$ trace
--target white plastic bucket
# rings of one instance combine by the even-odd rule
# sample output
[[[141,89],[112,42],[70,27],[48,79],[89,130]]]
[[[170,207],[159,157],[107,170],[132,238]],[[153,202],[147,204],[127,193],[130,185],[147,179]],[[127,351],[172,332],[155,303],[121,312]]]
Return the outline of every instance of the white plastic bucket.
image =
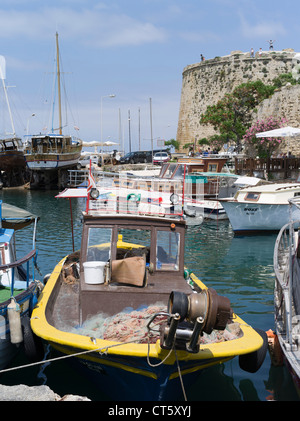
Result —
[[[85,283],[90,284],[100,284],[104,283],[104,270],[106,263],[107,262],[97,261],[89,261],[83,263],[85,280]]]

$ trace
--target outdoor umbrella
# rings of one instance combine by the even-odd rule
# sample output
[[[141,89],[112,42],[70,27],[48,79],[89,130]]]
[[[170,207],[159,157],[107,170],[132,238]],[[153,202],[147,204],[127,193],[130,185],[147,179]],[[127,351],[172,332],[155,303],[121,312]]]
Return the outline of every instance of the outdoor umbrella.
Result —
[[[300,128],[290,127],[291,126],[288,126],[276,129],[275,129],[268,131],[257,133],[256,136],[257,138],[266,137],[294,137],[300,135]],[[288,144],[288,151],[289,149],[289,142]]]

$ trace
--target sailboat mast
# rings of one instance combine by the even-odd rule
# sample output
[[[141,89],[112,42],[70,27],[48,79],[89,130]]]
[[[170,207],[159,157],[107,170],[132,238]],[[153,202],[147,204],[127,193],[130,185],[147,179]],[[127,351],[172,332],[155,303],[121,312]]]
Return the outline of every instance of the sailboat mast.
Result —
[[[60,77],[60,73],[59,54],[59,49],[58,38],[58,34],[56,31],[56,41],[57,59],[57,73],[58,89],[58,93],[59,111],[59,134],[62,134],[62,126],[61,109],[61,96]]]
[[[7,105],[12,129],[13,133],[11,134],[15,137],[16,136],[15,129],[13,121],[12,114],[10,106],[7,92],[7,88],[5,84],[5,58],[2,56],[0,56],[0,79],[2,79],[2,81],[3,89]],[[2,68],[3,65],[3,70]]]

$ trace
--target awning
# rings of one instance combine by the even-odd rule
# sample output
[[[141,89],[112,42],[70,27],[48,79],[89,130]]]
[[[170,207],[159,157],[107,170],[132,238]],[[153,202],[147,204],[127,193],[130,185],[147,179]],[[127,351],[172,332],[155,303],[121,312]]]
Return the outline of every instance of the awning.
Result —
[[[69,188],[71,189],[66,189],[57,195],[56,198],[86,198],[87,196],[87,188]]]
[[[11,228],[16,230],[24,227],[39,219],[39,217],[26,210],[20,208],[6,203],[2,203],[2,228]]]

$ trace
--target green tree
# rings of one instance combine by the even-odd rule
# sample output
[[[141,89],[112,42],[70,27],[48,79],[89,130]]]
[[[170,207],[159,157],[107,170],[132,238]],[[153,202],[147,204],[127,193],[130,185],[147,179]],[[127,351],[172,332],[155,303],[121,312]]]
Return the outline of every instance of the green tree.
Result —
[[[260,81],[255,81],[242,84],[236,87],[231,94],[226,94],[223,99],[219,100],[216,105],[208,106],[206,112],[201,115],[200,122],[201,124],[212,125],[215,130],[219,132],[219,143],[223,144],[230,140],[235,142],[239,146],[244,135],[251,122],[251,113],[261,101],[269,97],[274,93],[275,87],[270,85],[266,85]],[[216,142],[216,136],[214,136]]]
[[[292,85],[295,85],[300,83],[300,79],[296,80],[291,72],[290,73],[282,74],[277,77],[273,79],[272,83],[275,88],[280,88],[283,86],[284,86],[289,83]]]
[[[165,141],[165,145],[168,146],[174,147],[176,151],[177,150],[178,150],[180,145],[178,141],[174,139],[169,139],[171,140]]]

